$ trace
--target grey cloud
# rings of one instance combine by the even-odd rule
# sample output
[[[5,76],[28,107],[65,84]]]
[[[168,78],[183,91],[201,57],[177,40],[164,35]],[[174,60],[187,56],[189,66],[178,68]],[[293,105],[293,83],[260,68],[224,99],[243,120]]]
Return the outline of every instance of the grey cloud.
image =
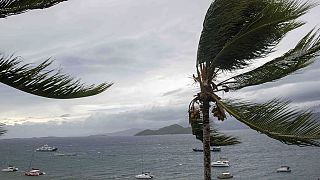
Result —
[[[176,90],[169,91],[163,94],[162,96],[168,96],[176,94],[182,91],[184,89],[180,88],[178,89],[174,89]]]
[[[87,83],[115,82],[114,86],[108,91],[98,96],[70,101],[46,99],[26,94],[3,85],[0,86],[1,101],[0,108],[0,117],[9,120],[17,116],[24,121],[31,121],[23,117],[36,117],[59,116],[63,114],[71,114],[94,113],[90,118],[37,124],[27,123],[14,126],[8,126],[9,131],[8,136],[51,136],[88,135],[136,127],[158,128],[168,124],[186,122],[187,106],[197,88],[191,85],[192,81],[190,77],[194,70],[198,42],[204,16],[211,1],[177,0],[120,0],[78,0],[66,2],[45,10],[33,11],[20,15],[1,20],[0,39],[0,46],[1,50],[8,53],[13,52],[24,57],[27,62],[39,62],[51,56],[56,60],[53,67],[62,67],[63,71],[81,79]],[[230,94],[236,97],[249,97],[262,100],[279,95],[294,97],[297,102],[318,100],[317,87],[320,87],[318,78],[320,63],[316,63],[300,73],[275,82],[243,89],[236,94]],[[308,27],[293,33],[288,38],[289,42],[280,44],[280,50],[288,48],[318,22],[319,6],[309,15],[304,18],[309,22]],[[190,79],[190,83],[177,85],[173,82],[184,82],[186,78]],[[97,109],[85,108],[86,105],[96,105]],[[153,108],[145,108],[151,104],[155,104]],[[160,91],[154,94],[154,88]],[[138,104],[134,111],[131,110]],[[68,119],[71,117],[62,117]]]
[[[44,123],[38,123],[26,122],[22,124],[17,124],[5,127],[9,132],[2,138],[22,137],[45,136],[74,136],[89,135],[112,132],[132,128],[157,128],[176,123],[181,122],[187,121],[187,107],[182,106],[174,107],[167,107],[153,106],[155,107],[148,108],[144,110],[135,110],[119,113],[112,114],[98,113],[93,114],[85,120],[69,121],[51,121]]]

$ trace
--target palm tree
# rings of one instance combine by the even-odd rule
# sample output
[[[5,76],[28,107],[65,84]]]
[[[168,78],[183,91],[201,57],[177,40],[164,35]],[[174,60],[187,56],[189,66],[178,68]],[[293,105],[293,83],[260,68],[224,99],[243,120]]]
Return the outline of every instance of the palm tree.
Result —
[[[200,91],[191,102],[189,108],[189,121],[193,129],[193,134],[203,142],[204,154],[204,180],[211,180],[210,153],[210,145],[215,145],[216,130],[210,127],[209,114],[211,109],[212,116],[222,121],[227,119],[227,113],[250,128],[286,144],[302,146],[320,146],[320,124],[310,109],[302,111],[292,107],[289,100],[278,98],[262,103],[249,102],[248,100],[232,99],[223,99],[216,94],[220,91],[228,92],[241,89],[250,86],[258,85],[280,79],[301,69],[311,64],[320,53],[320,31],[313,29],[302,38],[293,49],[253,70],[223,80],[219,80],[222,74],[230,73],[247,67],[255,60],[265,57],[275,50],[273,49],[287,33],[303,25],[303,22],[296,20],[317,5],[313,3],[290,0],[215,0],[210,6],[204,19],[203,28],[199,42],[196,65],[196,75],[193,76],[196,83],[199,83]],[[238,142],[232,141],[222,145],[230,145]]]
[[[25,92],[31,94],[43,97],[59,99],[65,99],[78,98],[96,95],[104,91],[112,85],[112,83],[104,83],[97,85],[86,85],[66,74],[62,74],[60,69],[50,70],[48,68],[53,62],[49,59],[36,66],[32,64],[22,64],[23,60],[22,58],[11,55],[8,56],[0,52],[0,82],[14,88]],[[20,14],[35,9],[45,9],[67,0],[0,0],[0,18],[6,18],[10,16]],[[0,124],[0,135],[6,132],[2,128],[4,124]]]

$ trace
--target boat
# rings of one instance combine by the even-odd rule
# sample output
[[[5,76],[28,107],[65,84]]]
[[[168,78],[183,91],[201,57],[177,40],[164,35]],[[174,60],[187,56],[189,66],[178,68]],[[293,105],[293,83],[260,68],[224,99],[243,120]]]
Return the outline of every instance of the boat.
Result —
[[[193,151],[196,152],[203,152],[203,149],[193,148]]]
[[[209,150],[213,152],[217,152],[221,151],[221,147],[217,147],[219,146],[215,147],[213,147],[213,148]],[[196,152],[203,152],[203,149],[193,148],[193,151]]]
[[[233,175],[231,173],[227,172],[224,172],[217,176],[218,179],[229,179],[233,178]]]
[[[41,152],[51,152],[56,151],[59,149],[55,147],[51,147],[46,144],[45,145],[41,147],[36,149],[36,151]]]
[[[136,175],[135,178],[138,179],[152,179],[153,177],[154,176],[149,173],[151,172],[142,172],[142,174]]]
[[[36,176],[45,175],[46,173],[39,170],[40,169],[32,168],[32,170],[28,171],[25,172],[25,175],[28,176]]]
[[[150,172],[145,172],[143,169],[143,153],[141,156],[141,167],[142,173],[135,176],[136,179],[152,179],[153,177]]]
[[[221,151],[221,147],[217,146],[215,148],[214,146],[211,150],[211,151],[216,152],[217,152]]]
[[[216,162],[212,162],[211,165],[213,167],[229,167],[230,165],[229,166],[229,161],[214,161]]]
[[[0,170],[3,172],[13,172],[18,171],[18,168],[14,166],[9,165],[7,168]]]
[[[225,163],[229,163],[229,160],[225,157],[219,157],[219,160],[217,161],[221,161]]]
[[[282,166],[276,170],[278,171],[276,172],[291,172],[291,170],[289,166]]]

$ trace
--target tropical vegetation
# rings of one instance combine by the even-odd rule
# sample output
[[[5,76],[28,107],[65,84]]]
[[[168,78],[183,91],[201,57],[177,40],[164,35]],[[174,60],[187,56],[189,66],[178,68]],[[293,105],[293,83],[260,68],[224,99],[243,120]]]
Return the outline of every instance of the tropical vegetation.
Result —
[[[47,69],[52,64],[52,60],[48,59],[38,65],[28,64],[23,64],[23,58],[18,56],[11,55],[7,55],[0,51],[0,82],[19,90],[38,96],[57,99],[65,99],[78,98],[96,95],[104,91],[112,85],[112,83],[104,83],[97,85],[86,85],[80,82],[80,80],[74,78],[69,75],[61,73],[61,69]],[[0,0],[0,18],[7,18],[10,16],[20,14],[35,9],[44,9],[68,0]],[[4,133],[3,124],[0,124],[0,135]]]
[[[287,33],[306,24],[298,19],[318,4],[310,2],[291,0],[215,0],[210,6],[206,14],[198,47],[196,66],[196,73],[193,77],[194,81],[199,84],[200,91],[191,102],[189,108],[189,122],[197,139],[203,141],[204,155],[204,180],[211,180],[211,162],[210,145],[230,145],[239,143],[238,139],[219,133],[209,120],[209,113],[218,120],[223,121],[231,116],[253,129],[272,138],[289,145],[308,146],[320,146],[320,122],[311,110],[300,110],[292,106],[290,100],[278,97],[262,103],[237,98],[222,99],[218,93],[223,92],[235,91],[247,87],[260,85],[264,83],[275,81],[300,70],[313,63],[320,52],[320,34],[318,29],[312,29],[291,49],[282,55],[271,60],[257,68],[240,74],[238,70],[246,71],[251,64],[264,58],[274,52],[277,45]]]

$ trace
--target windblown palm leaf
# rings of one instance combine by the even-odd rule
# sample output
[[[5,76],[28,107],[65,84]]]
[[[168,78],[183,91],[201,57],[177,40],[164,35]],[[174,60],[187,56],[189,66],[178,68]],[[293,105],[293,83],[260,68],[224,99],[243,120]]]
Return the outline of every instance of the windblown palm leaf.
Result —
[[[306,13],[314,4],[303,3],[285,0],[241,0],[216,0],[211,5],[206,15],[198,49],[198,63],[202,63],[206,62],[212,68],[217,68],[220,70],[233,70],[239,68],[245,67],[248,63],[254,59],[263,57],[271,52],[274,46],[290,31],[302,25],[302,22],[297,22],[295,19]]]
[[[210,138],[210,146],[225,146],[239,144],[240,142],[238,138],[236,137],[229,136],[222,133],[212,127],[211,129]],[[192,128],[192,132],[194,136],[195,135],[198,140],[203,141],[203,125],[201,119],[197,119],[199,120],[194,120],[190,121],[190,124]]]
[[[211,168],[210,163],[211,159],[210,150],[211,136],[209,116],[211,110],[213,117],[223,121],[227,118],[226,111],[241,122],[246,124],[251,128],[287,144],[293,144],[301,146],[320,146],[320,122],[315,119],[311,112],[305,111],[290,110],[288,101],[283,101],[279,99],[273,100],[263,104],[229,100],[223,101],[216,93],[220,91],[228,92],[230,88],[234,90],[253,85],[261,84],[282,78],[312,63],[320,50],[320,40],[319,31],[308,33],[298,44],[294,49],[256,69],[218,83],[218,75],[222,72],[229,72],[246,67],[254,60],[265,57],[273,51],[275,47],[288,32],[299,27],[305,23],[296,20],[317,4],[299,0],[215,0],[210,6],[206,14],[199,43],[196,66],[197,74],[192,77],[200,86],[200,91],[191,102],[189,108],[189,120],[197,138],[203,140],[204,158],[204,174],[205,180],[211,180]],[[195,117],[197,120],[201,114],[202,121],[192,121]]]
[[[320,39],[319,30],[315,32],[311,31],[297,44],[295,48],[289,51],[282,56],[275,59],[263,65],[258,68],[243,74],[233,77],[222,83],[219,84],[223,85],[227,85],[230,89],[235,90],[240,89],[244,87],[261,84],[267,82],[273,81],[279,79],[307,66],[314,61],[316,57],[320,55],[319,51],[320,49]]]
[[[4,124],[0,123],[0,136],[6,132],[7,131],[3,129]]]
[[[195,135],[198,140],[203,141],[203,121],[200,114],[200,108],[194,105],[197,103],[194,101],[192,101],[189,107],[189,123],[191,126],[192,130],[192,134]],[[222,133],[218,132],[218,130],[213,127],[211,127],[210,138],[211,139],[210,146],[223,146],[239,144],[240,142],[238,138],[236,137],[228,136]]]
[[[4,18],[9,16],[14,15],[20,14],[26,12],[30,10],[37,9],[43,9],[48,8],[57,4],[64,1],[68,1],[66,0],[0,0],[0,18]]]
[[[247,125],[251,128],[281,142],[288,144],[303,146],[320,146],[320,124],[312,113],[308,111],[300,111],[293,108],[289,106],[290,101],[286,101],[279,99],[275,99],[262,104],[246,102],[237,100],[232,100],[220,101],[220,102],[227,112],[241,122]]]
[[[0,58],[0,82],[25,92],[39,96],[50,98],[63,99],[77,98],[90,96],[98,94],[104,91],[113,84],[103,83],[96,86],[94,85],[86,86],[79,81],[74,79],[68,75],[60,73],[60,70],[48,70],[47,67],[53,62],[48,60],[47,60],[35,67],[30,64],[21,65],[21,58],[12,56],[6,57],[3,54]]]

